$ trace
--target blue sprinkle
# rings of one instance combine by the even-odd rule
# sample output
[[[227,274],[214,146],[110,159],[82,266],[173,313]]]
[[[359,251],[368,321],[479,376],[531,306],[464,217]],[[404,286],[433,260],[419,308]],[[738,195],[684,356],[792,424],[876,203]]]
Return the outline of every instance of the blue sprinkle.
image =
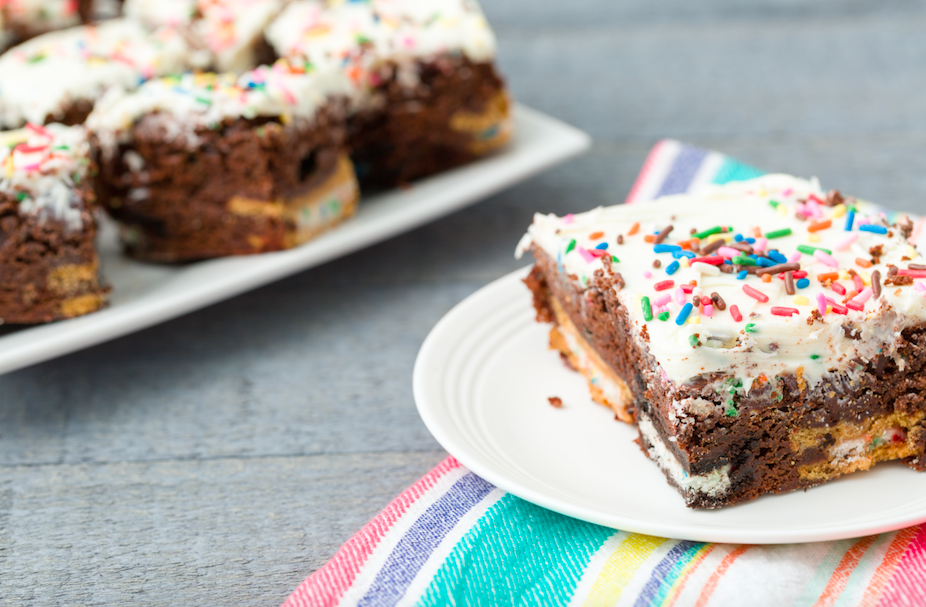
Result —
[[[741,280],[745,279],[748,274],[748,270],[741,270],[741,271],[737,273],[737,280]]]
[[[653,249],[654,253],[663,253],[682,250],[681,246],[677,245],[665,244],[656,244]]]
[[[757,254],[751,254],[747,256],[758,263],[758,260],[759,258]]]
[[[810,284],[810,280],[806,278],[801,278],[796,281],[796,287],[802,289],[808,287]]]
[[[666,266],[666,272],[669,276],[670,275],[674,274],[679,268],[679,263],[678,261],[674,261],[672,262]]]
[[[855,210],[849,210],[847,216],[845,226],[845,231],[852,231],[854,223],[855,214]]]
[[[740,234],[735,234],[733,238],[734,238],[734,241],[738,242],[742,242],[743,240],[743,236]]]
[[[787,263],[787,259],[784,255],[777,251],[770,251],[766,254],[777,263]]]
[[[674,259],[679,259],[684,257],[687,258],[692,259],[697,256],[693,253],[688,251],[680,250],[678,251],[672,251],[672,255]]]
[[[733,265],[732,260],[730,259],[724,259],[723,264],[729,265]]]
[[[757,261],[760,267],[770,267],[776,265],[775,261],[766,257],[757,257]]]
[[[595,247],[595,249],[602,250],[607,250],[608,246],[608,244],[607,242],[603,242],[601,243]]]
[[[756,240],[755,238],[746,238],[745,241],[749,244],[754,244]]]
[[[870,224],[864,224],[859,226],[859,230],[873,233],[882,234],[887,234],[887,228],[883,226],[874,225]]]
[[[681,309],[675,320],[676,324],[680,326],[685,323],[693,307],[691,302],[685,304]]]

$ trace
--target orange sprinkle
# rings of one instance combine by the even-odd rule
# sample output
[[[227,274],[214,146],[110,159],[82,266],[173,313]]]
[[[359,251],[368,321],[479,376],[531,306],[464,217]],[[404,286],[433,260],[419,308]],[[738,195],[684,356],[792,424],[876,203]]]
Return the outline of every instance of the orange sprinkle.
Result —
[[[769,283],[771,280],[771,275],[767,273],[763,273],[765,274],[762,274],[761,279],[763,282]]]
[[[816,232],[830,227],[833,222],[829,219],[819,222],[814,222],[810,224],[807,228],[808,232]]]
[[[839,274],[836,272],[830,272],[826,273],[817,274],[817,279],[821,282],[828,280],[832,280],[834,281],[839,279]]]
[[[655,240],[655,236],[657,235],[652,234],[648,234],[644,236],[644,241],[648,243],[653,243]]]
[[[697,280],[692,280],[688,282],[690,285],[697,286],[698,283]]]
[[[864,268],[868,268],[873,266],[872,262],[862,258],[856,258],[855,263],[860,266]]]
[[[754,237],[758,238],[762,237],[762,233],[759,227],[753,227],[752,230]]]
[[[628,232],[628,236],[631,236],[636,234],[639,230],[640,226],[639,222],[635,222]]]
[[[589,237],[592,240],[597,240],[603,237],[604,233],[600,231],[591,234]]]
[[[677,244],[686,250],[691,250],[692,246],[700,240],[698,239],[688,239],[686,240],[678,241]]]

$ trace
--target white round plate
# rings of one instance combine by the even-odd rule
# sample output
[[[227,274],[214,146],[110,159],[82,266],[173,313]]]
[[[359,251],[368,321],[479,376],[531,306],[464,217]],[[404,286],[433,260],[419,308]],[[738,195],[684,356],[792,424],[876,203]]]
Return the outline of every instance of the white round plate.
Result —
[[[470,470],[499,487],[535,504],[576,518],[619,529],[678,539],[756,544],[822,541],[879,533],[926,521],[926,477],[898,463],[879,464],[869,471],[853,474],[813,489],[765,497],[746,504],[709,511],[692,511],[635,443],[636,429],[615,420],[612,412],[591,400],[584,378],[563,366],[557,353],[548,349],[548,326],[535,322],[530,293],[521,280],[528,272],[524,269],[497,280],[463,301],[438,323],[422,346],[414,370],[414,394],[421,417],[440,444]],[[565,405],[558,410],[547,402],[549,397],[559,396]]]

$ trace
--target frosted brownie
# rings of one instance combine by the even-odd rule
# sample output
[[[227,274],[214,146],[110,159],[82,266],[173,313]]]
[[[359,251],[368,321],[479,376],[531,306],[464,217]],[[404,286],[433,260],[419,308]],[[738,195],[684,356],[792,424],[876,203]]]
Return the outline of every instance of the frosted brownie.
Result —
[[[92,212],[92,194],[87,179],[90,172],[89,146],[82,128],[53,124],[46,127],[30,125],[25,130],[0,132],[0,319],[4,323],[41,323],[77,316],[98,310],[104,303],[104,293],[98,278],[99,263],[94,246],[96,227]]]
[[[129,89],[154,76],[184,71],[187,66],[188,47],[184,39],[176,30],[167,27],[151,32],[136,22],[120,18],[102,22],[97,25],[81,26],[41,35],[9,50],[0,57],[0,128],[17,128],[28,122],[36,123],[57,122],[71,125],[82,123],[99,97],[107,90],[116,86]]]
[[[510,102],[502,81],[493,64],[496,48],[495,38],[478,4],[472,0],[373,0],[369,2],[330,2],[328,6],[317,0],[302,0],[289,5],[265,32],[268,41],[279,55],[312,69],[331,67],[343,69],[357,87],[349,125],[349,142],[362,184],[374,187],[405,183],[470,161],[504,145],[511,136]]]
[[[263,63],[272,63],[275,57],[264,39],[263,30],[285,5],[284,0],[126,0],[124,10],[127,17],[136,20],[154,30],[166,26],[182,31],[191,45],[190,61],[193,68],[223,72],[244,72]]]
[[[87,122],[101,174],[95,181],[100,202],[120,224],[127,253],[144,260],[171,262],[281,250],[296,246],[352,215],[356,207],[359,189],[344,144],[344,96],[348,86],[340,72],[304,74],[282,62],[241,75],[189,74],[152,80],[130,93],[114,91],[101,100]]]
[[[594,398],[614,409],[618,418],[638,425],[641,446],[693,508],[714,508],[813,485],[890,460],[901,459],[918,471],[926,467],[926,400],[926,259],[906,240],[913,226],[907,219],[891,226],[883,214],[865,212],[865,206],[834,191],[824,192],[817,183],[779,174],[711,188],[697,195],[666,196],[650,204],[602,208],[573,216],[537,215],[518,251],[531,251],[537,261],[528,279],[539,320],[554,323],[550,344],[589,379]]]

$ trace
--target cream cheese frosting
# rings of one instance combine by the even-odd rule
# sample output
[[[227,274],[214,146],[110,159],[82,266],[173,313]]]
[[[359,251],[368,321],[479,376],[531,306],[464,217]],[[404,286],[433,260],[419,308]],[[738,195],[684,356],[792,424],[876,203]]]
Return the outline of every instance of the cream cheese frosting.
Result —
[[[20,213],[35,215],[41,220],[53,218],[63,221],[69,230],[76,231],[83,226],[83,205],[74,187],[86,179],[89,171],[89,145],[83,128],[51,124],[44,127],[29,124],[26,129],[14,131],[0,132],[0,192],[18,198]]]
[[[139,23],[125,19],[114,19],[95,25],[78,27],[46,34],[32,39],[0,56],[0,126],[17,127],[27,122],[43,124],[49,116],[53,119],[62,117],[69,105],[82,100],[93,102],[112,86],[133,89],[146,79],[163,74],[181,72],[186,69],[187,44],[175,30],[165,27],[151,33]]]
[[[857,360],[868,361],[880,353],[893,357],[902,370],[905,363],[895,351],[902,330],[926,322],[926,260],[886,218],[864,203],[845,198],[833,206],[818,182],[784,175],[769,175],[755,179],[708,188],[696,194],[668,196],[646,204],[601,208],[573,216],[537,215],[517,250],[519,256],[533,244],[545,252],[583,287],[591,286],[595,272],[603,269],[605,254],[612,259],[611,268],[624,278],[617,297],[627,310],[634,335],[662,367],[663,379],[683,385],[701,376],[714,374],[739,379],[746,392],[757,377],[793,374],[812,388],[828,374],[857,372]],[[765,281],[761,268],[750,274],[743,269],[773,266],[789,262],[793,294],[778,267]],[[672,229],[660,244],[652,241],[671,224]],[[721,272],[717,263],[724,259],[733,273]],[[724,307],[709,298],[717,292]],[[693,306],[695,295],[703,305]],[[699,251],[689,250],[696,241]]]
[[[252,119],[258,116],[279,116],[282,122],[312,121],[320,107],[329,102],[332,97],[345,96],[350,87],[343,73],[336,71],[305,73],[293,70],[282,60],[271,66],[263,66],[239,76],[232,74],[187,74],[150,80],[133,91],[112,90],[100,100],[86,122],[87,128],[96,135],[105,154],[112,155],[117,144],[127,140],[132,125],[144,115],[157,112],[175,117],[176,136],[184,138],[190,147],[195,147],[197,141],[196,128],[210,127],[230,118]]]
[[[358,94],[362,95],[366,88],[376,86],[382,77],[377,72],[386,61],[408,68],[413,61],[433,59],[445,53],[463,54],[476,63],[491,61],[496,53],[496,39],[479,5],[473,0],[371,0],[363,2],[336,0],[326,3],[319,0],[302,0],[290,3],[266,30],[266,38],[280,56],[304,62],[311,68],[337,67],[345,70],[358,87]],[[406,69],[400,73],[400,81],[410,86],[417,84],[417,76],[413,70]]]

